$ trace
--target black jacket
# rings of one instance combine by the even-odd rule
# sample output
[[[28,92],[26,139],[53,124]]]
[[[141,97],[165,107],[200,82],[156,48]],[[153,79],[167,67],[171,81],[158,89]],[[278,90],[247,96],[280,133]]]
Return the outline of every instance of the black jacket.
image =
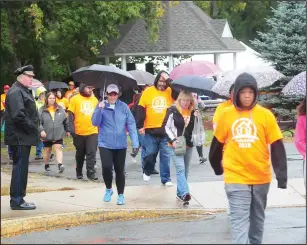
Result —
[[[285,148],[282,139],[276,141],[271,144],[271,160],[278,184],[278,188],[286,189],[287,185],[287,161]],[[233,103],[237,110],[242,110],[239,99],[239,94],[241,89],[248,87],[255,91],[255,98],[252,104],[248,110],[250,110],[257,104],[259,92],[255,78],[249,74],[245,73],[239,75],[235,82],[234,87],[234,99]],[[223,148],[224,144],[218,141],[218,140],[214,135],[210,148],[209,153],[209,157],[210,163],[216,175],[223,175],[222,157],[223,159]],[[224,119],[227,120],[227,118]]]
[[[177,106],[171,106],[171,107],[167,109],[166,115],[162,125],[165,129],[165,130],[169,144],[170,143],[174,142],[176,139],[176,137],[182,136],[184,127],[184,119],[183,117],[176,107]],[[186,145],[190,147],[193,147],[192,136],[192,132],[194,128],[194,120],[195,122],[194,109],[191,113],[189,122],[186,128],[184,134],[185,139],[186,137]]]
[[[35,101],[31,93],[27,88],[17,81],[13,85],[7,94],[6,100],[5,121],[5,144],[9,145],[36,146],[39,141],[39,130],[38,132],[39,123],[38,112],[36,106]]]

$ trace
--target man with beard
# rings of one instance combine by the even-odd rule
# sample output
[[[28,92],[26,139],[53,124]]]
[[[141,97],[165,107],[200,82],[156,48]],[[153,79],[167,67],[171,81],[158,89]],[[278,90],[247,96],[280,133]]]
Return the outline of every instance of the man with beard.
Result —
[[[161,183],[166,186],[172,186],[170,175],[170,157],[171,157],[164,127],[162,125],[166,112],[167,108],[171,106],[176,98],[177,93],[169,87],[171,80],[168,73],[164,71],[158,73],[154,82],[154,86],[152,86],[143,91],[142,95],[138,104],[136,115],[136,123],[140,134],[144,136],[142,148],[144,155],[143,177],[144,181],[150,181],[150,175],[154,173],[154,168],[158,151],[160,155],[160,173]]]
[[[73,142],[76,149],[76,153],[75,157],[76,161],[76,174],[78,179],[83,179],[83,168],[85,156],[86,156],[86,160],[87,176],[89,180],[95,180],[99,179],[95,175],[95,165],[96,155],[98,140],[98,127],[92,125],[92,121],[91,121],[94,110],[98,103],[97,97],[92,96],[92,92],[93,88],[82,83],[81,82],[79,89],[79,93],[71,98],[68,109],[69,118],[70,126],[70,132],[73,137]]]

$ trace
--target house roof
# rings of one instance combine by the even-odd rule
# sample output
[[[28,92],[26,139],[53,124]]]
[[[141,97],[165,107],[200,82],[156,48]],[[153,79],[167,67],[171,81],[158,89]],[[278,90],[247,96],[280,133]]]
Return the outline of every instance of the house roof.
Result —
[[[225,20],[214,20],[205,13],[196,5],[190,1],[181,1],[171,7],[167,7],[165,15],[162,18],[158,39],[155,43],[150,42],[147,34],[145,21],[141,19],[128,23],[119,27],[120,37],[109,41],[109,43],[103,46],[100,51],[100,56],[119,56],[124,55],[137,56],[150,55],[189,54],[218,53],[241,52],[246,48],[238,42],[235,38],[227,37],[221,37],[227,21]]]

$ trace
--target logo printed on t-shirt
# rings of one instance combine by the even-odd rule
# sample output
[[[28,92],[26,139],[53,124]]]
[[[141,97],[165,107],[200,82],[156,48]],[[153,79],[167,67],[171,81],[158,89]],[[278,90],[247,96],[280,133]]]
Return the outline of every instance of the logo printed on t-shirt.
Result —
[[[233,135],[232,139],[237,142],[239,147],[242,148],[251,148],[252,144],[256,140],[260,140],[257,136],[257,129],[254,123],[250,119],[246,118],[241,118],[237,120],[232,124],[232,135]]]
[[[163,113],[167,107],[167,102],[165,98],[161,96],[157,97],[155,97],[152,101],[152,106],[153,110],[157,113]]]
[[[86,115],[92,115],[92,114],[94,110],[94,109],[91,103],[87,101],[85,101],[81,103],[81,109],[80,109],[83,114]]]

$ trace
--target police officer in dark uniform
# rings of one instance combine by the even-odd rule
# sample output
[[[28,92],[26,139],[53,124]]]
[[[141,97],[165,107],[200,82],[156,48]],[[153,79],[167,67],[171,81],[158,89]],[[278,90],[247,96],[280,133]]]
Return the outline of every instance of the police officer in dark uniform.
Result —
[[[10,205],[12,210],[29,210],[37,208],[33,203],[25,202],[24,198],[26,195],[26,191],[28,176],[29,157],[30,155],[31,146],[37,146],[39,139],[38,123],[39,124],[38,114],[33,96],[29,88],[32,84],[32,80],[34,76],[34,69],[32,65],[28,65],[17,69],[14,73],[17,75],[17,80],[13,85],[7,94],[6,101],[6,105],[5,118],[6,122],[5,133],[5,144],[12,146],[13,160],[13,165],[10,190]]]

